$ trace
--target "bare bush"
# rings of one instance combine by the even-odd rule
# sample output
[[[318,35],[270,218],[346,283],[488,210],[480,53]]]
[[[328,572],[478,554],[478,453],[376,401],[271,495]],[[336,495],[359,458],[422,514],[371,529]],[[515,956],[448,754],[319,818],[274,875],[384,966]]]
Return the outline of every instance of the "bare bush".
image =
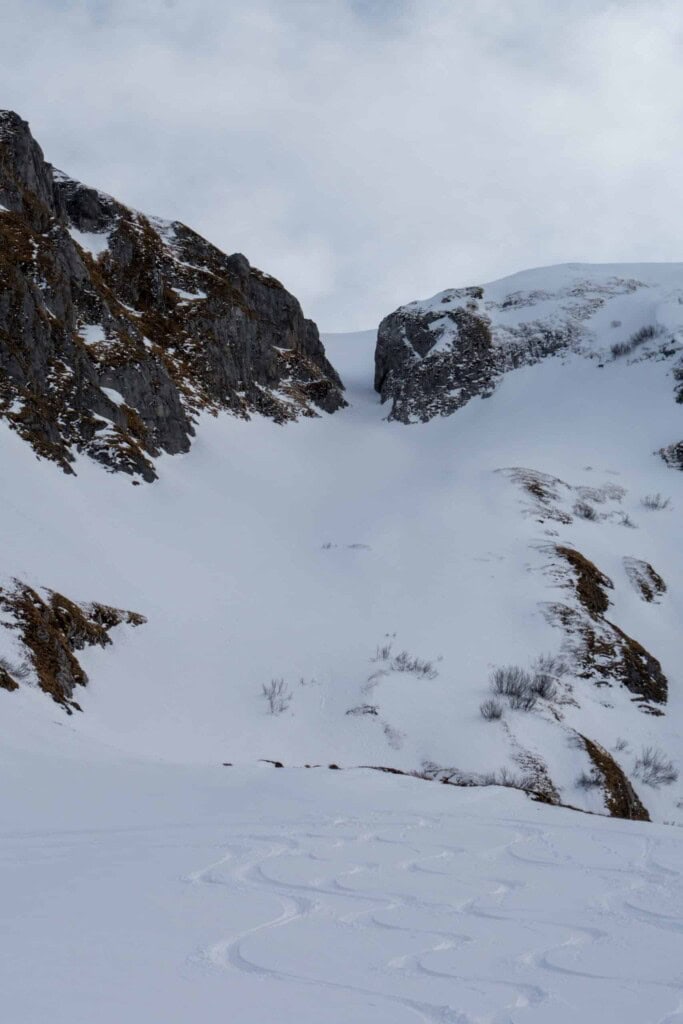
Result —
[[[632,519],[628,513],[621,513],[619,523],[624,526],[632,529],[636,529],[637,525]]]
[[[534,791],[537,783],[531,774],[516,774],[505,767],[497,771],[492,771],[484,773],[476,773],[463,771],[454,767],[443,767],[434,762],[424,761],[421,767],[420,777],[429,780],[460,787],[475,787],[500,786],[527,791]]]
[[[483,718],[487,721],[491,721],[500,720],[503,715],[503,707],[502,703],[494,698],[487,698],[480,706],[480,712]]]
[[[480,776],[471,784],[482,786],[498,786],[526,791],[535,789],[535,780],[529,775],[524,775],[516,774],[503,766],[499,771],[486,773]]]
[[[635,775],[644,783],[656,788],[662,785],[670,785],[678,779],[679,773],[665,753],[654,747],[642,747],[641,755],[636,759],[633,770]]]
[[[557,690],[553,676],[546,672],[535,671],[532,676],[530,685],[532,693],[541,699],[547,700],[551,700],[556,696]]]
[[[576,784],[579,789],[588,790],[595,788],[602,787],[603,783],[602,777],[598,771],[594,769],[590,771],[584,771],[577,777]]]
[[[268,710],[271,715],[279,715],[286,711],[290,704],[292,699],[292,695],[283,678],[275,678],[268,684],[262,684],[262,695],[268,705]]]
[[[391,659],[393,650],[393,637],[386,642],[377,646],[375,654],[370,660],[373,662],[379,662],[388,661]]]
[[[634,350],[645,342],[661,335],[664,333],[664,328],[660,325],[648,325],[641,328],[633,334],[625,341],[616,343],[611,346],[612,357],[616,359],[623,356],[631,354]]]
[[[587,502],[581,500],[576,502],[573,508],[574,515],[580,518],[589,521],[596,521],[598,518],[598,514],[595,508]]]
[[[510,707],[514,710],[531,711],[537,703],[537,696],[532,689],[532,678],[529,672],[516,666],[504,666],[494,669],[491,676],[491,688],[496,695],[506,698]]]
[[[564,658],[558,655],[551,653],[546,653],[538,656],[532,663],[531,669],[534,674],[545,674],[551,676],[553,679],[558,680],[565,676],[570,671],[570,666]]]
[[[641,500],[642,506],[649,510],[663,510],[670,506],[670,498],[664,498],[659,492],[657,493],[643,496]]]
[[[621,752],[627,749],[629,745],[627,740],[619,736],[616,741],[614,747],[614,751]]]
[[[367,704],[363,704],[351,708],[346,711],[346,715],[357,716],[370,715],[377,716],[379,705]]]
[[[438,675],[438,671],[435,667],[433,662],[413,656],[404,650],[400,652],[392,660],[391,667],[393,671],[409,673],[421,677],[429,679],[435,679]]]
[[[613,357],[615,359],[628,354],[633,351],[628,342],[613,343],[610,350]]]
[[[380,676],[392,671],[406,673],[432,680],[438,676],[438,672],[433,661],[414,656],[403,650],[397,654],[393,654],[393,642],[395,634],[387,635],[387,641],[376,648],[375,654],[370,660],[375,663],[383,663],[386,667],[372,674],[367,682],[371,682]]]

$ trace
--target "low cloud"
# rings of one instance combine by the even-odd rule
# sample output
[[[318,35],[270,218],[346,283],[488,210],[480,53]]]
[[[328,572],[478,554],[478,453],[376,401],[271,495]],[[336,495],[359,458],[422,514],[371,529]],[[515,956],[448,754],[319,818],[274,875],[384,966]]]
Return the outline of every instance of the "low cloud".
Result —
[[[371,326],[398,304],[449,286],[485,281],[530,266],[566,261],[674,260],[681,258],[683,154],[679,142],[683,100],[682,23],[678,2],[522,0],[516,4],[494,0],[333,0],[317,2],[190,0],[6,0],[3,9],[2,103],[28,118],[49,159],[71,173],[150,213],[185,221],[228,251],[242,251],[256,264],[281,278],[324,329],[341,330]]]

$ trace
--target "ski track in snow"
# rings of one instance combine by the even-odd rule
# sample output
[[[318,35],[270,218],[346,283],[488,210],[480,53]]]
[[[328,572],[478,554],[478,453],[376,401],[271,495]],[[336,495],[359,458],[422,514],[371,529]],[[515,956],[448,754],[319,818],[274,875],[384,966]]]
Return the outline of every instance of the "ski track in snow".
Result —
[[[679,960],[683,945],[674,935],[683,932],[682,872],[657,863],[659,841],[638,835],[620,834],[618,850],[610,833],[582,832],[578,845],[568,830],[563,836],[536,826],[503,821],[484,826],[487,841],[483,845],[435,842],[435,822],[407,815],[399,825],[362,831],[357,823],[330,823],[314,832],[243,833],[223,858],[189,877],[191,884],[212,887],[229,910],[232,893],[272,896],[277,913],[207,945],[193,960],[226,971],[237,971],[288,984],[314,986],[339,994],[349,993],[384,1003],[392,1021],[413,1020],[443,1024],[502,1024],[520,1020],[568,1020],[584,1004],[584,986],[597,985],[606,1014],[617,990],[627,994],[629,1005],[639,1005],[633,1020],[670,1024],[682,1020],[683,969],[670,976],[655,969],[641,946],[652,941],[652,929],[677,943]],[[663,1016],[648,1016],[653,990],[665,990],[671,1004]],[[571,899],[561,913],[542,894],[559,886]],[[319,945],[334,949],[334,969],[316,961]],[[557,839],[566,840],[579,851],[562,852]],[[668,911],[652,909],[661,899]]]

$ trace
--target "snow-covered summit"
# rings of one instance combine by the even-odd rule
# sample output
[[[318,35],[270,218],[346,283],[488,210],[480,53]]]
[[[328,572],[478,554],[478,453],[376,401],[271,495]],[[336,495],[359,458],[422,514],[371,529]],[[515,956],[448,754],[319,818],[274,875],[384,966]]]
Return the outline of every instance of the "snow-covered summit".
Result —
[[[451,413],[475,396],[489,394],[507,369],[572,352],[603,362],[617,358],[661,358],[669,361],[679,384],[683,377],[683,264],[567,264],[525,271],[486,285],[445,290],[428,299],[410,302],[385,318],[380,326],[376,356],[375,386],[385,401],[391,399],[390,417],[409,423]]]

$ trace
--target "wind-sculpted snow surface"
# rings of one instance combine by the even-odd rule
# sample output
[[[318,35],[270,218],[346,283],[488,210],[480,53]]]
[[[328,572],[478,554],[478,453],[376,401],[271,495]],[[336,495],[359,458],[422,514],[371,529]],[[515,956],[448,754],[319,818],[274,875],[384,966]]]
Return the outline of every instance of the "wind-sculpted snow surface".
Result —
[[[26,1024],[143,1021],[261,1024],[278,1020],[309,1024],[528,1024],[676,1023],[683,1007],[683,842],[680,830],[637,823],[620,823],[545,807],[503,790],[468,791],[369,773],[179,768],[109,763],[86,757],[87,773],[79,762],[45,761],[52,769],[37,779],[29,763],[9,758],[9,779],[26,770],[33,786],[28,800],[17,795],[11,831],[0,834],[2,914],[0,973],[5,1020]],[[73,796],[68,807],[49,807],[58,785]]]

